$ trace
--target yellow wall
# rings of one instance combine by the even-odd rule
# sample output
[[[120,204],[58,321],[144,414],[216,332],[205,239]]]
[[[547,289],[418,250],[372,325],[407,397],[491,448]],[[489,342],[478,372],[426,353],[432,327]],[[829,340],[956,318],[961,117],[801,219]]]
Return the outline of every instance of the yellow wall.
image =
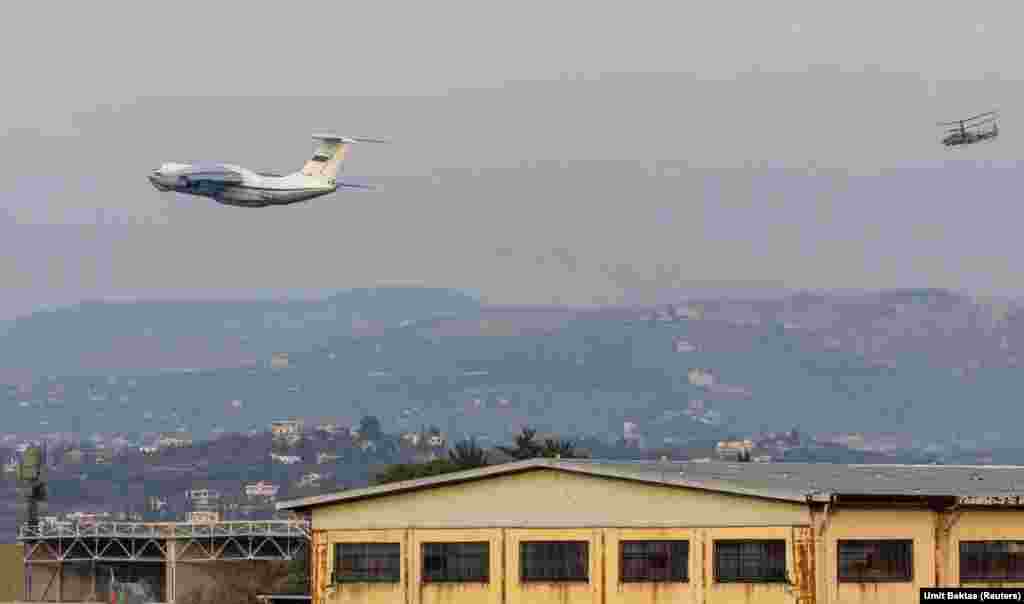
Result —
[[[24,585],[24,547],[20,544],[0,544],[0,601],[14,601],[23,599]]]
[[[936,564],[935,541],[936,513],[926,509],[863,509],[839,508],[830,512],[822,541],[818,549],[817,564],[824,568],[825,586],[824,593],[819,593],[818,604],[886,604],[896,602],[915,602],[919,600],[920,588],[934,586]],[[914,562],[912,582],[900,583],[838,583],[838,541],[844,539],[913,539],[912,551]]]
[[[948,534],[946,546],[949,553],[943,566],[943,585],[957,586],[961,584],[960,579],[959,541],[990,541],[1009,540],[1024,541],[1024,512],[1017,510],[992,510],[970,509],[959,513],[954,512],[946,518],[952,524]],[[976,587],[1024,587],[1024,582],[969,582],[962,585]]]
[[[699,545],[712,537],[703,529],[690,530],[686,527],[722,526],[722,535],[740,534],[746,537],[789,535],[792,526],[808,525],[811,517],[805,504],[735,496],[700,490],[609,479],[547,469],[534,470],[477,481],[313,508],[312,515],[316,538],[328,543],[316,581],[325,589],[333,564],[333,543],[365,541],[370,534],[377,540],[403,542],[403,585],[409,585],[407,604],[431,604],[445,602],[563,603],[664,602],[709,594],[707,602],[729,602],[734,594],[741,599],[761,596],[763,602],[791,602],[785,585],[730,585],[707,589],[697,578],[712,579],[710,551]],[[650,535],[653,540],[666,533],[690,538],[690,582],[686,584],[621,584],[618,580],[618,541],[628,535]],[[488,588],[478,585],[420,585],[420,544],[427,541],[481,540],[491,540],[492,580]],[[586,584],[519,584],[519,542],[528,535],[530,539],[555,540],[587,539],[590,543],[591,580]],[[356,602],[382,601],[385,592],[397,598],[404,587],[376,585],[361,587],[341,585],[325,592],[313,604],[340,603],[342,595]]]
[[[528,604],[561,604],[594,603],[600,602],[601,589],[605,582],[601,554],[603,543],[603,532],[596,529],[561,529],[533,530],[513,529],[507,531],[505,587],[507,602]],[[589,582],[535,582],[523,583],[519,580],[520,572],[520,543],[525,540],[558,541],[580,540],[589,542]]]
[[[657,604],[663,602],[688,602],[692,600],[694,578],[699,576],[701,549],[694,539],[696,531],[689,529],[653,528],[655,529],[609,529],[604,532],[604,550],[603,571],[606,579],[605,588],[605,603],[610,604]],[[620,542],[627,540],[689,540],[688,582],[661,583],[633,582],[623,583],[619,581],[620,558]]]
[[[312,511],[315,551],[314,604],[401,602],[405,604],[547,604],[629,604],[671,602],[698,604],[880,604],[918,601],[920,587],[959,585],[959,542],[967,540],[1024,540],[1024,510],[965,508],[943,513],[921,508],[872,506],[817,508],[813,515],[807,505],[573,474],[547,468],[538,470],[353,502],[319,506]],[[905,583],[838,583],[838,541],[846,539],[910,539],[913,543],[913,580]],[[787,581],[783,583],[714,583],[714,541],[720,539],[784,539],[787,543]],[[399,585],[341,585],[325,590],[333,560],[334,542],[392,541],[402,543],[402,576]],[[518,546],[522,540],[587,540],[590,545],[590,580],[585,583],[521,584]],[[687,583],[621,583],[619,579],[619,541],[682,539],[689,540],[689,574]],[[422,542],[485,541],[491,544],[491,581],[487,584],[423,584],[420,577]],[[1003,584],[992,581],[989,586],[1024,586],[1024,582]]]
[[[383,602],[404,602],[407,584],[410,576],[408,537],[408,530],[380,530],[376,531],[331,531],[328,535],[328,545],[326,549],[326,576],[320,577],[321,588],[325,601],[347,604],[375,604]],[[400,583],[345,583],[330,585],[330,571],[335,568],[334,551],[334,544],[340,542],[367,542],[371,543],[388,542],[397,542],[401,544],[402,565]]]
[[[318,529],[429,528],[473,528],[634,527],[657,526],[687,527],[728,526],[788,526],[809,524],[809,513],[805,504],[728,495],[699,490],[594,477],[547,469],[537,469],[526,472],[363,500],[315,507],[312,514],[314,527]]]
[[[409,567],[410,575],[411,601],[423,604],[451,604],[460,602],[486,604],[499,604],[502,600],[502,587],[504,539],[503,531],[492,529],[478,529],[474,530],[415,530],[410,532]],[[422,583],[422,544],[428,542],[451,543],[452,542],[488,541],[490,545],[489,583]]]
[[[403,564],[401,584],[341,584],[325,591],[326,580],[317,594],[317,603],[382,602],[396,601],[411,604],[505,603],[510,604],[616,604],[686,602],[713,604],[743,603],[790,604],[797,602],[798,569],[794,561],[792,527],[765,527],[761,528],[673,529],[506,529],[317,531],[316,538],[325,537],[328,544],[325,578],[334,566],[333,543],[388,541],[401,543]],[[790,580],[785,583],[749,583],[715,584],[714,578],[713,543],[715,539],[783,539],[787,541],[787,570]],[[619,579],[619,541],[632,540],[684,539],[689,541],[689,576],[687,583],[622,583]],[[427,542],[485,541],[491,544],[491,570],[489,584],[423,584],[421,580],[421,544]],[[583,540],[589,543],[589,582],[521,583],[520,578],[520,543],[527,540]]]
[[[759,604],[792,603],[796,601],[793,585],[796,581],[792,545],[792,527],[775,527],[754,529],[748,528],[718,528],[702,531],[702,554],[701,580],[705,594],[705,599],[700,601],[710,604],[741,603]],[[786,567],[788,582],[784,583],[715,583],[714,572],[714,541],[729,539],[785,539],[787,543],[786,554]]]

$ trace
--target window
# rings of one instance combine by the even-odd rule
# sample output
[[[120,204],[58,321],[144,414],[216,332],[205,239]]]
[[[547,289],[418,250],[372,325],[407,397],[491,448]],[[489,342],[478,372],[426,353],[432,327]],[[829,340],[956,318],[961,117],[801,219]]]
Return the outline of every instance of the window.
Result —
[[[786,542],[782,540],[766,540],[762,541],[715,541],[715,562],[716,582],[786,582]]]
[[[838,545],[838,578],[840,582],[882,582],[886,581],[907,582],[912,580],[913,561],[911,540],[839,540]]]
[[[973,541],[975,542],[960,542],[960,569],[961,581],[985,581],[1024,580],[1024,542],[1018,541]]]
[[[688,542],[681,540],[675,541],[622,541],[620,545],[621,551],[621,581],[626,582],[667,582],[674,581],[685,582],[688,578]]]
[[[423,565],[422,578],[423,582],[489,582],[489,542],[467,542],[465,543],[424,543],[422,547],[423,555]]]
[[[400,543],[340,543],[335,545],[335,582],[339,583],[354,582],[400,582]]]
[[[534,581],[588,581],[588,541],[570,541],[568,542],[522,542],[520,550],[521,578],[523,582]]]

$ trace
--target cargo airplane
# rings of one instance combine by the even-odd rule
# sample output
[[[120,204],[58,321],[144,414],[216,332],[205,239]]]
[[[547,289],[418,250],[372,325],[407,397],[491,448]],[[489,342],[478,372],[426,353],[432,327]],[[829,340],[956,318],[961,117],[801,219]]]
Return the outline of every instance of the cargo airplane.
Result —
[[[294,204],[332,193],[340,188],[373,189],[369,186],[337,181],[348,147],[356,142],[386,143],[391,141],[371,138],[338,136],[327,134],[317,134],[312,136],[317,145],[313,155],[297,173],[285,174],[252,171],[235,165],[219,163],[209,164],[164,163],[147,177],[156,189],[210,198],[222,204],[243,207],[259,207]]]

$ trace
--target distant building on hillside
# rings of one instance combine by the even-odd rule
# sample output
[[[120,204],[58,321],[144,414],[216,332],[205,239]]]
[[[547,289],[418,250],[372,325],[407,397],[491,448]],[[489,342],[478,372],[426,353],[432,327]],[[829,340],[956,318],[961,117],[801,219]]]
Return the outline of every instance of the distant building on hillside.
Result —
[[[220,521],[221,515],[218,511],[208,510],[202,510],[198,511],[191,511],[186,513],[186,522],[193,523],[215,523]]]
[[[639,431],[639,427],[635,422],[625,421],[623,424],[623,431],[622,442],[623,446],[630,448],[642,448],[644,441],[642,434]]]
[[[217,505],[221,498],[221,492],[209,489],[192,489],[185,492],[185,499],[194,509],[207,508]]]
[[[301,457],[294,455],[279,455],[271,451],[270,455],[273,461],[287,465],[296,464],[301,462]]]
[[[289,357],[287,353],[274,353],[271,358],[270,365],[271,369],[283,369],[289,367]]]
[[[311,487],[318,487],[320,482],[325,476],[316,472],[310,472],[302,475],[297,483],[298,488]]]
[[[737,440],[733,441],[721,441],[716,444],[716,452],[719,458],[725,460],[739,460],[744,458],[748,459],[753,448],[754,444],[752,440]]]
[[[343,431],[345,427],[333,422],[318,423],[314,428],[314,431],[328,436],[332,436]]]
[[[317,455],[317,464],[321,465],[333,462],[337,460],[341,457],[340,455],[323,452],[319,452]]]
[[[271,422],[270,427],[271,432],[275,438],[285,438],[291,436],[297,436],[301,435],[303,424],[302,420],[293,419],[289,420],[280,420]]]
[[[192,446],[193,442],[191,435],[185,432],[179,431],[161,434],[157,442],[157,446],[162,449],[173,448],[180,448]]]
[[[104,447],[105,448],[97,448],[94,453],[95,459],[95,464],[109,464],[113,461],[114,453],[112,449]]]
[[[260,481],[256,483],[245,485],[245,493],[247,497],[254,498],[266,498],[271,499],[275,497],[279,490],[279,486],[275,484],[265,481]]]
[[[688,372],[688,380],[691,385],[703,388],[707,388],[715,384],[715,378],[710,370],[697,368],[691,368]]]

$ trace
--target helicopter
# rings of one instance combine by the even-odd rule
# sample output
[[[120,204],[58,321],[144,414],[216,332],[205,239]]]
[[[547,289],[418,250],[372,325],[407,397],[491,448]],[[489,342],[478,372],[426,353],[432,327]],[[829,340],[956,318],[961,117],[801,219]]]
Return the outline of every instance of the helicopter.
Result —
[[[997,123],[998,111],[990,111],[962,120],[947,122],[940,122],[936,125],[948,127],[953,126],[945,131],[947,135],[941,142],[948,147],[971,144],[998,137],[999,132]],[[991,129],[985,131],[979,127],[988,123],[992,123]]]

